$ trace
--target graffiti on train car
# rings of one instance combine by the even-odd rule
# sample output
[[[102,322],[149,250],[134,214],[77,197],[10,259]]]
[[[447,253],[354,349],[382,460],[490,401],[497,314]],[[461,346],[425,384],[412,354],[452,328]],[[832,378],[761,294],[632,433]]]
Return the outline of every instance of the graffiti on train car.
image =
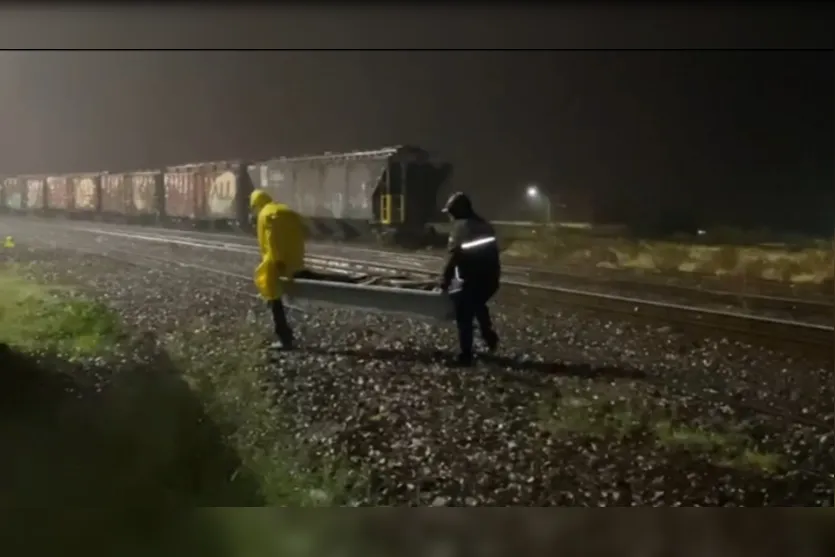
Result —
[[[157,212],[157,206],[155,200],[155,189],[157,172],[150,171],[121,174],[106,174],[101,177],[101,210],[106,213],[124,215],[145,215]]]
[[[249,176],[255,187],[263,189],[275,200],[279,202],[287,205],[293,209],[298,210],[294,205],[293,201],[289,199],[286,193],[287,186],[284,171],[280,169],[271,162],[251,165],[247,169]]]
[[[295,211],[301,212],[301,205],[293,190],[292,175],[292,171],[276,161],[257,165],[260,187],[267,191],[273,199],[288,206]],[[254,175],[252,180],[255,181]]]
[[[101,179],[101,211],[105,213],[114,214],[126,214],[127,197],[125,187],[125,174],[104,174]]]
[[[346,218],[344,209],[345,203],[345,194],[347,190],[347,166],[344,164],[332,164],[324,167],[321,183],[322,194],[322,212],[333,218],[340,219]]]
[[[264,189],[270,189],[269,172],[268,173],[269,168],[267,164],[260,164],[258,166],[260,178],[260,187]],[[284,176],[282,172],[278,171],[277,170],[275,178],[277,183],[281,184],[284,180]]]
[[[210,178],[210,182],[207,200],[207,206],[209,215],[214,217],[235,218],[235,200],[237,192],[238,180],[236,173],[229,170],[221,172],[215,176]]]
[[[84,176],[74,176],[70,179],[73,197],[74,208],[79,211],[93,211],[97,210],[97,199],[96,195],[97,185],[97,177],[89,175]]]
[[[157,173],[153,172],[139,172],[130,174],[129,178],[130,198],[132,205],[132,211],[137,214],[149,214],[157,211],[155,200],[156,190],[156,183]]]
[[[295,168],[293,184],[293,188],[294,197],[303,215],[311,217],[324,217],[328,216],[322,209],[322,197],[321,184],[322,170],[320,166],[308,163],[304,163]]]
[[[369,220],[373,217],[372,196],[387,166],[387,161],[364,161],[349,163],[347,175],[347,218]]]
[[[244,166],[238,161],[223,161],[171,166],[161,169],[112,174],[108,172],[59,175],[33,175],[8,177],[0,183],[0,205],[12,209],[34,210],[53,209],[55,214],[70,210],[87,213],[106,213],[107,218],[124,216],[137,221],[179,226],[188,220],[204,221],[211,218],[211,227],[228,228],[228,220],[234,219],[240,224],[246,221],[248,195],[254,183],[265,189],[278,201],[289,205],[321,229],[339,234],[361,229],[354,222],[330,223],[322,221],[364,221],[371,225],[379,223],[385,194],[408,195],[410,222],[385,222],[392,229],[408,226],[414,229],[417,221],[427,222],[433,217],[438,185],[417,171],[403,175],[412,187],[401,186],[399,179],[388,183],[385,172],[403,163],[425,165],[428,155],[421,149],[407,146],[364,151],[272,159]],[[428,218],[424,207],[430,205]]]
[[[194,172],[187,170],[181,171],[166,171],[164,175],[164,190],[166,214],[173,217],[178,217],[195,218],[200,214],[198,210],[196,194],[196,189],[194,186]]]
[[[49,176],[46,180],[46,189],[47,193],[46,206],[51,209],[66,210],[70,209],[72,198],[70,190],[70,183],[66,176]]]
[[[20,210],[24,209],[24,202],[25,198],[24,193],[24,183],[19,177],[8,177],[3,180],[4,198],[4,203],[7,208],[15,210]]]
[[[38,177],[28,177],[24,178],[26,190],[26,209],[44,209],[44,201],[45,179]]]
[[[274,197],[305,216],[344,219],[357,219],[370,220],[373,216],[372,195],[388,164],[386,159],[331,161],[296,161],[278,159],[252,166],[249,170],[251,178]]]

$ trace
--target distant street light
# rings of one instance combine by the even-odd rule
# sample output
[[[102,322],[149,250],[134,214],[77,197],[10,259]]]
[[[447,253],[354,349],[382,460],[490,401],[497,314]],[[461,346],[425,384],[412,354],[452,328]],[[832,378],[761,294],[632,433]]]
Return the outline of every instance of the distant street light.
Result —
[[[551,200],[546,194],[542,193],[538,186],[533,183],[526,188],[526,196],[532,203],[536,204],[543,203],[545,207],[546,222],[550,224],[551,220]]]

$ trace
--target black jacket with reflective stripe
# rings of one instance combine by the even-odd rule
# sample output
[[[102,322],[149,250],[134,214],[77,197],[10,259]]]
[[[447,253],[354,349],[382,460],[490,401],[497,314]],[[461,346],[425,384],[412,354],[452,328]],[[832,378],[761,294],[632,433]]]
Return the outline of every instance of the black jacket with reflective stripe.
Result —
[[[454,277],[462,282],[463,286],[476,288],[495,289],[499,283],[501,272],[498,243],[494,229],[489,222],[475,215],[465,219],[457,219],[453,221],[448,243],[449,255],[444,269],[442,282],[444,287],[449,287]]]

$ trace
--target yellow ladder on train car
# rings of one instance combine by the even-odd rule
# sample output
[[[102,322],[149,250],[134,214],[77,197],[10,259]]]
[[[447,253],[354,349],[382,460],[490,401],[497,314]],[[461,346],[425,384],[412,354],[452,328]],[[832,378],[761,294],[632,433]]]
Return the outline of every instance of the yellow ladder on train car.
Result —
[[[380,197],[381,206],[380,215],[381,223],[385,225],[400,224],[405,223],[405,207],[403,195],[397,195],[385,194]]]

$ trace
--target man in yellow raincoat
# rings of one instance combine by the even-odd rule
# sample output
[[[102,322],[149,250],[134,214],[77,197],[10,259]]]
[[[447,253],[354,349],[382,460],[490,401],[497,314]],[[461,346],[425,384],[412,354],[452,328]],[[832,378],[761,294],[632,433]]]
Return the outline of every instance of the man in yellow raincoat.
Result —
[[[306,228],[300,215],[284,204],[277,203],[263,190],[255,189],[250,196],[250,208],[256,219],[257,236],[262,259],[254,274],[254,282],[260,294],[269,304],[278,341],[271,348],[286,350],[292,349],[294,344],[293,332],[287,321],[285,309],[281,300],[284,286],[282,281],[291,280],[295,274],[302,270],[304,265]]]

